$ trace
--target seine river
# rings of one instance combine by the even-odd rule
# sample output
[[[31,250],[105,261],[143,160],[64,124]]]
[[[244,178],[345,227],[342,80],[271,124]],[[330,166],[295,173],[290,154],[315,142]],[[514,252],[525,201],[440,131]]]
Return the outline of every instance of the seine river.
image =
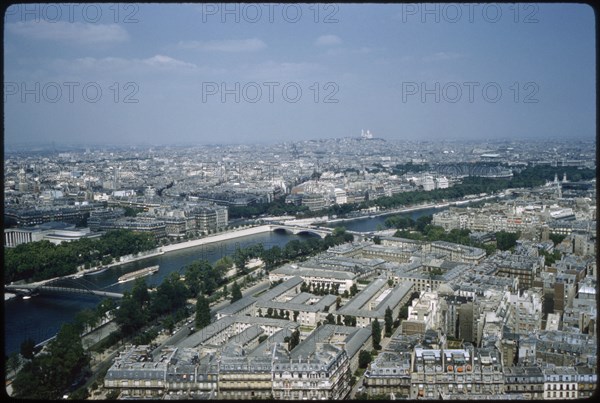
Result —
[[[212,263],[224,256],[233,254],[237,247],[241,248],[260,243],[267,249],[276,245],[282,247],[293,239],[302,239],[311,235],[294,235],[274,232],[246,236],[229,240],[180,250],[111,268],[99,274],[85,276],[76,280],[91,288],[122,293],[131,289],[133,282],[118,283],[117,278],[127,272],[154,265],[160,265],[160,270],[153,275],[145,277],[146,283],[151,287],[158,286],[166,276],[175,271],[183,274],[185,266],[196,260],[205,259]],[[30,338],[39,343],[52,337],[57,333],[63,323],[72,321],[80,310],[95,308],[102,299],[91,296],[47,296],[39,295],[27,300],[16,298],[4,302],[4,310],[5,354],[8,355],[20,349],[20,345],[23,340]],[[374,231],[384,226],[385,216],[357,219],[336,223],[330,226],[343,226],[350,230],[364,232]],[[440,209],[427,209],[404,213],[415,219],[423,215],[431,214]]]

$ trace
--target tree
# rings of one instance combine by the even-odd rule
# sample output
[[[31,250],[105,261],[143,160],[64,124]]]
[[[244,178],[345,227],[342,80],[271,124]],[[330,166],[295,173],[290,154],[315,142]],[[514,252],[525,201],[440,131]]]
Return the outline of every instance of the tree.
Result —
[[[249,259],[248,253],[245,249],[237,248],[233,256],[233,260],[238,271],[238,273],[246,273],[246,265]]]
[[[145,282],[145,278],[138,278],[134,280],[134,284],[131,293],[132,298],[137,304],[140,308],[144,306],[150,299],[148,288]]]
[[[385,223],[386,227],[390,228],[403,229],[407,229],[412,227],[416,224],[410,217],[402,215],[393,216],[386,218]]]
[[[504,251],[509,249],[515,246],[517,241],[520,237],[520,233],[512,234],[514,233],[510,233],[503,231],[499,231],[501,232],[496,232],[496,236],[497,248]]]
[[[242,299],[242,294],[240,286],[237,283],[237,281],[235,281],[232,286],[232,292],[231,303],[233,303],[238,300]]]
[[[365,350],[361,350],[359,353],[359,365],[358,363],[359,368],[367,368],[368,364],[372,361],[371,353]]]
[[[198,329],[201,329],[205,327],[210,324],[211,320],[210,312],[210,308],[208,300],[203,296],[205,295],[201,295],[197,297],[196,309],[195,324]]]
[[[393,314],[392,310],[388,306],[385,311],[385,317],[384,315],[385,325],[385,333],[386,337],[390,337],[392,333],[393,323]]]
[[[333,314],[331,313],[329,313],[326,318],[326,323],[331,324],[335,324],[335,318]]]
[[[147,314],[132,297],[131,293],[125,292],[123,297],[121,300],[119,309],[115,311],[115,323],[120,326],[121,331],[126,337],[135,333],[147,322]]]
[[[277,264],[282,260],[282,251],[280,247],[276,245],[269,249],[263,252],[261,257],[265,264],[267,268],[271,268]]]
[[[566,235],[558,234],[551,234],[550,233],[549,238],[553,242],[555,246],[561,243],[566,237]]]
[[[85,353],[77,327],[68,323],[62,326],[55,339],[47,344],[47,353],[34,358],[19,371],[13,383],[14,397],[31,400],[54,400],[60,398],[73,380],[79,378],[83,371],[89,364],[89,358]]]
[[[381,237],[377,235],[378,236],[374,236],[373,240],[374,244],[379,245],[381,244]]]
[[[416,222],[415,229],[420,232],[423,232],[424,228],[432,222],[433,215],[425,215],[427,216],[422,216],[418,218],[417,218]]]
[[[350,288],[350,296],[353,296],[357,294],[358,292],[357,286],[355,282]]]
[[[232,267],[233,263],[232,259],[228,256],[224,256],[218,260],[214,263],[214,269],[221,273],[221,275],[224,275],[226,271]]]
[[[408,315],[408,307],[407,305],[403,305],[400,310],[398,315],[398,319],[407,319]]]
[[[292,334],[290,338],[289,337],[288,350],[290,351],[298,345],[300,341],[300,334],[299,330],[295,330]]]
[[[163,322],[163,327],[170,333],[172,333],[174,329],[175,325],[175,322],[172,316],[170,315],[166,317]]]
[[[14,374],[18,370],[21,364],[21,360],[19,354],[20,353],[14,352],[12,353],[11,353],[6,362],[7,371],[8,370],[12,371]]]
[[[372,328],[372,342],[375,349],[377,350],[381,349],[381,344],[380,346],[381,338],[381,327],[379,322],[376,318],[371,324]]]
[[[342,226],[338,227],[335,227],[332,234],[335,237],[343,236],[346,232],[346,228]]]
[[[20,346],[20,354],[26,359],[33,359],[35,351],[35,342],[32,338],[28,338],[22,342]]]
[[[223,298],[226,299],[228,295],[228,292],[227,285],[226,283],[223,287],[222,294]]]

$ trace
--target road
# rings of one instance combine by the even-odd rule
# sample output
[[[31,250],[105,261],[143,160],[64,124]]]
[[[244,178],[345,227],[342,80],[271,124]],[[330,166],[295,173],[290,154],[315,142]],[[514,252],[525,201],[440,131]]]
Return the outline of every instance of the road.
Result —
[[[363,391],[363,392],[367,392],[367,388],[363,386],[363,385],[364,373],[363,373],[356,383],[352,388],[350,392],[350,399],[354,399],[356,394],[358,393],[358,388],[363,387]],[[381,344],[382,349],[378,351],[380,355],[382,351],[383,352],[386,351],[387,346],[394,336],[396,332],[394,332],[391,337],[383,337],[380,344]],[[398,331],[399,328],[395,330]]]

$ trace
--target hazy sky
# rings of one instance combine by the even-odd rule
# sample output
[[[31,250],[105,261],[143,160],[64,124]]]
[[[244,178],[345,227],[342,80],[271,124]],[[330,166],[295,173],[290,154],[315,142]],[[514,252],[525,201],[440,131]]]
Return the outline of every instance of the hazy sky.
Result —
[[[103,144],[243,143],[358,136],[364,128],[385,139],[394,139],[595,138],[595,29],[593,8],[575,4],[356,4],[135,4],[81,4],[13,5],[6,11],[4,29],[4,138],[6,145],[25,142],[68,144]]]

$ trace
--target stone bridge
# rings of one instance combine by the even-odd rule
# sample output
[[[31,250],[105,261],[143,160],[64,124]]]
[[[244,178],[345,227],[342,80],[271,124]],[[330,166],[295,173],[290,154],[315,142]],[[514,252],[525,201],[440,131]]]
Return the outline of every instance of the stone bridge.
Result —
[[[297,235],[300,234],[309,234],[316,235],[322,238],[325,238],[325,236],[332,233],[333,229],[328,228],[324,227],[315,228],[302,226],[286,225],[271,225],[271,231],[276,231],[274,232],[280,231]]]

